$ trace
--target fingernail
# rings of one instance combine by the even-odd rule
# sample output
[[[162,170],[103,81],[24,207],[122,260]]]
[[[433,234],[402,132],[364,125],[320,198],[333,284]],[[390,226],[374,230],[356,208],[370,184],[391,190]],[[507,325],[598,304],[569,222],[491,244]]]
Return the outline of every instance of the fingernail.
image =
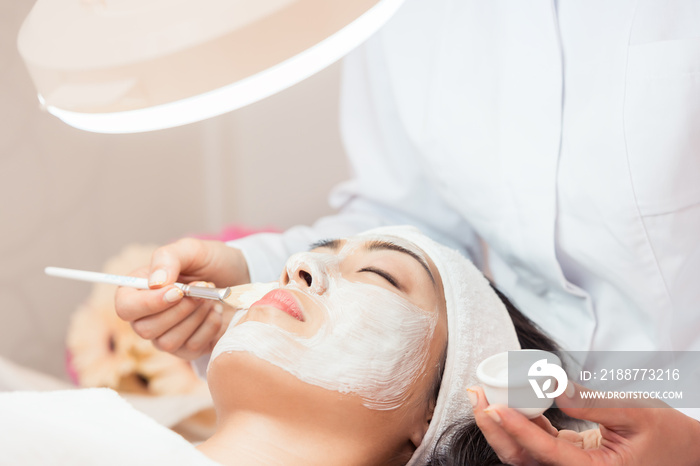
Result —
[[[166,292],[164,296],[164,300],[171,303],[174,302],[179,301],[184,295],[184,293],[179,288],[175,287]]]
[[[470,388],[468,388],[467,391],[467,396],[472,406],[475,407],[478,403],[478,393]]]
[[[502,422],[500,415],[498,414],[496,410],[491,407],[487,407],[484,411],[487,415],[488,414],[491,419],[498,424],[501,424]]]
[[[154,271],[149,278],[149,286],[156,286],[161,285],[165,283],[167,279],[167,273],[163,269],[159,269]]]
[[[565,394],[568,398],[572,398],[575,392],[575,388],[574,384],[571,380],[567,380],[567,386],[565,390]]]
[[[219,314],[222,314],[223,312],[223,305],[220,303],[215,303],[213,307],[213,310]]]

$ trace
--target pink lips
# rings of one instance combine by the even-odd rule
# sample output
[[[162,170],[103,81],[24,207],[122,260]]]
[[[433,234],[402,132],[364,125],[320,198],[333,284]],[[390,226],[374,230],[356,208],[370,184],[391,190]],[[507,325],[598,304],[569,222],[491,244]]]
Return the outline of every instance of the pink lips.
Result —
[[[251,305],[251,308],[255,306],[269,306],[274,307],[288,314],[298,320],[304,322],[305,319],[298,303],[294,296],[290,293],[281,289],[276,289],[266,294],[262,298]]]

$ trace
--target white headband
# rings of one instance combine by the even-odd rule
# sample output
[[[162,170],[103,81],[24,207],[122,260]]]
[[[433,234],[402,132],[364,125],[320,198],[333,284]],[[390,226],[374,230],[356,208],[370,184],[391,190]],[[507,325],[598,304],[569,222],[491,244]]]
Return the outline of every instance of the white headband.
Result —
[[[445,296],[448,326],[448,340],[446,361],[436,405],[430,425],[421,443],[407,464],[413,466],[427,463],[441,435],[454,424],[472,417],[472,409],[467,397],[467,388],[477,383],[476,367],[484,359],[499,352],[520,349],[515,329],[503,302],[493,290],[484,276],[472,263],[458,252],[436,243],[413,227],[400,226],[376,228],[360,235],[375,235],[392,236],[409,241],[424,251],[436,265],[442,280]]]

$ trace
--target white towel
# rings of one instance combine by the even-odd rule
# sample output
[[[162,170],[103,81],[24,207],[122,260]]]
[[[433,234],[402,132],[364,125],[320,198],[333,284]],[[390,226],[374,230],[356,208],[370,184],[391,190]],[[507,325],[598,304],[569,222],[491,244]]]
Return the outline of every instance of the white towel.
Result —
[[[142,465],[191,465],[214,466],[218,464],[201,453],[182,437],[134,408],[113,390],[104,388],[35,392],[18,391],[0,393],[0,465],[24,466],[29,465],[68,465],[72,466],[93,465],[107,466]]]
[[[476,368],[482,360],[498,352],[520,349],[514,326],[504,305],[481,272],[468,260],[458,252],[437,243],[410,226],[381,227],[367,232],[361,236],[393,236],[412,242],[431,258],[438,270],[443,284],[447,312],[448,340],[446,359],[437,400],[429,427],[421,443],[409,462],[409,466],[424,464],[431,455],[438,442],[453,424],[460,423],[473,416],[466,389],[477,383]]]

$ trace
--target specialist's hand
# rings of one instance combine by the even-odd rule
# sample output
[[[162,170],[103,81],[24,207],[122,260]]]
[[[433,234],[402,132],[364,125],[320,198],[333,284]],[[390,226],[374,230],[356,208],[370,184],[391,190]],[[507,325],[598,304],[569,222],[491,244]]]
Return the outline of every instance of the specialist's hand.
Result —
[[[504,463],[518,466],[525,465],[666,465],[700,465],[700,423],[659,401],[645,402],[643,409],[638,403],[604,400],[583,399],[578,395],[585,389],[575,384],[575,391],[570,397],[565,394],[557,398],[557,406],[570,416],[599,423],[599,428],[578,433],[570,430],[557,431],[542,415],[532,421],[516,411],[503,405],[489,406],[482,389],[474,386],[470,389],[479,398],[473,409],[476,421],[487,440]]]
[[[153,254],[151,264],[132,272],[132,276],[149,277],[150,290],[140,290],[124,287],[117,290],[115,301],[116,312],[120,318],[129,322],[136,333],[143,338],[150,340],[158,348],[186,359],[193,359],[210,352],[231,318],[232,309],[216,301],[188,297],[183,299],[183,292],[173,285],[176,281],[183,283],[205,281],[221,287],[243,284],[250,281],[246,262],[240,250],[229,247],[219,241],[208,241],[186,238],[157,249]]]

